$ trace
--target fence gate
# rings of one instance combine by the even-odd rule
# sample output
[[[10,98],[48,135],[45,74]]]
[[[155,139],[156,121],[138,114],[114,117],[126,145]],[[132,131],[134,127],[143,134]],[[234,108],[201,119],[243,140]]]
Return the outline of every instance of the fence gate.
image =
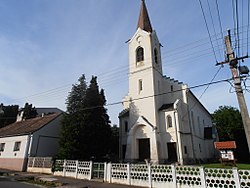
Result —
[[[92,178],[95,179],[104,179],[104,173],[105,167],[105,163],[102,163],[94,162],[92,168],[93,168],[92,171]]]

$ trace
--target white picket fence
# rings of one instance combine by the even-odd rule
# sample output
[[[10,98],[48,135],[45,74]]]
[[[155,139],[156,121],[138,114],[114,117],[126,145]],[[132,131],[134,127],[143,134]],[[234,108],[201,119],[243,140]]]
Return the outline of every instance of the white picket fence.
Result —
[[[104,168],[102,169],[104,174],[103,181],[111,183],[115,183],[138,186],[141,186],[153,188],[200,188],[250,188],[250,170],[238,170],[237,168],[229,169],[206,168],[195,166],[183,166],[165,165],[161,165],[118,163],[104,163]],[[93,174],[96,169],[93,168],[94,163],[90,161],[86,162],[87,161],[60,160],[57,160],[55,164],[55,170],[54,175],[72,177],[80,179],[87,179],[89,180],[93,178]]]

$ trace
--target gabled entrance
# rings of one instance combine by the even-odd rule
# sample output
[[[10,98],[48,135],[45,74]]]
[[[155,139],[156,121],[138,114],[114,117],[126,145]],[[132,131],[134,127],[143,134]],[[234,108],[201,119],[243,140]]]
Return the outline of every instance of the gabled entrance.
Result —
[[[142,139],[138,139],[139,153],[139,161],[143,161],[143,163],[145,159],[150,159],[150,139],[148,138],[144,138]]]

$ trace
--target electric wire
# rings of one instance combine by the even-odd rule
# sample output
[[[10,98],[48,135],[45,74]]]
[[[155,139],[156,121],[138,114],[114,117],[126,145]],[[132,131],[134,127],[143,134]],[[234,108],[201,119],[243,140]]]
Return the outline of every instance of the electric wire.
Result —
[[[213,28],[214,34],[216,41],[218,47],[219,45],[218,41],[219,39],[217,37],[215,26],[212,14],[210,5],[209,0],[207,0],[208,7],[211,20]],[[222,53],[219,53],[220,59],[222,59],[221,54]]]
[[[218,0],[216,0],[216,7],[218,19],[219,21],[220,33],[222,41],[222,44],[224,48],[224,54],[226,52],[223,40],[224,37],[223,36],[222,22],[221,19],[219,8]]]
[[[196,85],[189,87],[187,87],[171,91],[161,93],[152,95],[150,95],[142,97],[134,98],[135,99],[130,98],[129,100],[120,101],[108,103],[103,106],[95,106],[83,108],[77,111],[74,112],[77,112],[84,111],[93,109],[106,107],[111,106],[122,104],[125,102],[131,102],[135,101],[142,100],[154,97],[156,97],[173,93],[184,91],[189,91],[189,90],[198,88],[212,85],[224,82],[227,82],[234,79],[235,78],[230,78],[228,79],[223,79],[215,81],[211,81],[207,83],[204,83]],[[219,68],[218,70],[214,76],[212,80],[214,79],[220,70]],[[238,78],[248,78],[249,76],[249,75],[247,76],[242,76]],[[1,116],[0,119],[2,118]]]
[[[202,0],[199,0],[201,10],[202,10],[203,17],[205,22],[206,27],[209,37],[210,41],[213,51],[213,52],[215,59],[216,63],[218,63],[215,51],[212,41],[210,32],[208,26],[205,15],[201,1]]]
[[[238,53],[237,51],[238,57],[240,57],[240,41],[239,26],[239,13],[237,12],[239,12],[238,8],[239,10],[238,4],[238,0],[236,0],[236,8],[235,6],[236,10],[236,25],[237,39],[238,43],[237,41],[237,49]]]

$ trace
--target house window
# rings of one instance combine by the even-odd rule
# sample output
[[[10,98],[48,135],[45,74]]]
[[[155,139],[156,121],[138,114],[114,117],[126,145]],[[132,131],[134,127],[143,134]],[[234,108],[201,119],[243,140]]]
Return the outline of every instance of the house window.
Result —
[[[156,47],[154,50],[154,60],[157,65],[158,63],[158,53]]]
[[[144,60],[144,49],[142,47],[138,47],[136,51],[136,62],[139,62]]]
[[[167,121],[168,127],[172,127],[172,119],[170,115],[167,116]]]
[[[199,151],[202,152],[200,143],[199,146]]]
[[[129,122],[125,121],[125,132],[128,132],[128,123]]]
[[[143,90],[143,83],[141,78],[138,83],[139,87],[139,92]]]
[[[171,92],[173,92],[173,85],[171,85]]]
[[[187,154],[187,146],[184,146],[184,153]]]
[[[17,142],[15,142],[13,151],[19,151],[20,150],[21,142],[19,141]]]
[[[0,152],[4,151],[5,145],[5,143],[0,143]]]

